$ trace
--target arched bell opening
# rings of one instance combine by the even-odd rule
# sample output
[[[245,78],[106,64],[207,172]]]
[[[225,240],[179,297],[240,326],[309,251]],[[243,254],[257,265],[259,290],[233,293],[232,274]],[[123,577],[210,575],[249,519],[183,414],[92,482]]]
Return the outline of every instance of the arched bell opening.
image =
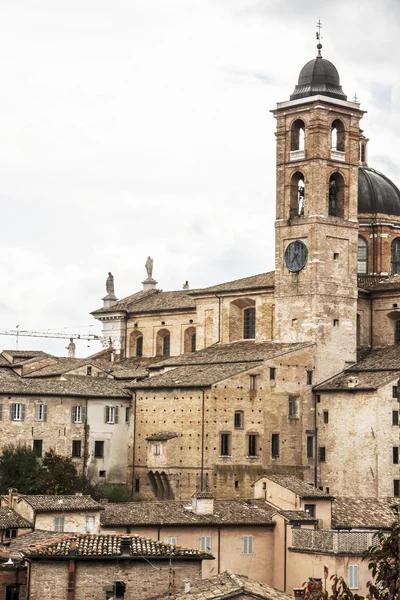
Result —
[[[344,218],[344,192],[345,186],[344,179],[340,173],[336,172],[331,175],[329,182],[329,215]]]
[[[305,180],[304,176],[301,172],[297,172],[291,177],[290,192],[290,216],[291,218],[300,216],[304,216],[305,212]]]

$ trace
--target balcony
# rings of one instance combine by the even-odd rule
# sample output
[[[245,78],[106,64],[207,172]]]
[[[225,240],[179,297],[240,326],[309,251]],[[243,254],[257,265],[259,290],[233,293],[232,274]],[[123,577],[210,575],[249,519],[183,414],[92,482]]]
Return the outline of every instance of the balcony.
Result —
[[[302,150],[298,150],[290,151],[290,161],[300,160],[305,158],[305,151],[304,149]]]
[[[292,548],[298,550],[307,550],[333,553],[360,554],[367,550],[375,542],[374,537],[377,532],[355,531],[340,531],[322,530],[300,529],[292,529]]]
[[[334,160],[344,162],[345,160],[345,152],[340,151],[333,149],[331,149],[331,159]]]

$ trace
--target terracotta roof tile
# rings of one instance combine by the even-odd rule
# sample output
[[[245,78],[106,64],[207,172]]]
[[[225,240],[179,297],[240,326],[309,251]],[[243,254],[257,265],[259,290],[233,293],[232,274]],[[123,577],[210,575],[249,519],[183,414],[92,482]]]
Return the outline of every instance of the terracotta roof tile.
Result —
[[[313,498],[328,499],[332,498],[332,496],[297,478],[298,477],[290,476],[268,475],[267,479],[272,481],[289,490],[297,495],[301,498]]]
[[[332,505],[332,528],[337,529],[358,528],[363,529],[372,528],[370,529],[390,528],[394,521],[398,518],[394,511],[390,508],[391,502],[388,498],[382,499],[372,497],[358,498],[352,497],[336,497]]]
[[[171,556],[183,558],[202,559],[208,559],[213,558],[210,554],[199,550],[189,549],[138,536],[125,536],[110,534],[101,535],[93,534],[58,534],[59,538],[50,542],[40,543],[26,550],[24,554],[32,558],[63,557],[67,558],[72,555],[81,558],[118,558],[122,555],[126,558],[144,557],[161,558],[167,558]],[[123,549],[126,545],[126,555]]]
[[[69,376],[65,380],[27,379],[18,377],[11,379],[0,379],[0,394],[19,395],[61,396],[78,397],[130,398],[129,392],[124,389],[122,385],[111,379],[76,376]]]
[[[31,524],[10,508],[6,507],[0,507],[0,530],[11,528],[27,528],[31,527]]]
[[[35,531],[21,535],[11,541],[9,548],[9,556],[12,558],[21,559],[20,552],[29,552],[30,548],[40,544],[51,543],[52,540],[59,539],[61,534],[58,532],[36,529]]]
[[[309,514],[302,510],[295,511],[287,510],[280,510],[279,513],[287,519],[292,522],[295,521],[295,522],[300,521],[315,521],[316,519]]]
[[[164,312],[180,310],[194,310],[196,305],[194,298],[189,294],[187,290],[171,291],[164,292],[160,290],[151,290],[143,292],[139,292],[119,301],[113,306],[109,308],[102,308],[90,313],[94,315],[99,315],[103,313],[117,312],[121,311],[135,314],[153,312]]]
[[[72,495],[19,495],[26,502],[37,512],[60,512],[83,511],[98,511],[103,509],[103,506],[95,501],[91,496],[85,495],[76,494]]]
[[[223,573],[207,579],[204,579],[192,586],[189,592],[181,593],[176,596],[176,600],[216,600],[228,598],[243,597],[244,594],[253,598],[258,598],[262,600],[290,600],[292,597],[264,583],[257,582],[250,579],[247,576],[235,574],[228,570]],[[166,599],[169,596],[162,596]]]
[[[193,290],[189,293],[193,295],[199,295],[220,292],[230,292],[235,291],[256,289],[265,288],[269,288],[274,286],[274,271],[264,273],[239,279],[197,290]]]
[[[229,524],[244,524],[275,525],[271,515],[277,511],[263,501],[249,500],[214,500],[214,514],[200,515],[195,514],[191,508],[187,508],[189,502],[177,501],[137,502],[123,503],[107,503],[101,515],[101,523],[103,527],[153,525],[170,524],[176,525]]]

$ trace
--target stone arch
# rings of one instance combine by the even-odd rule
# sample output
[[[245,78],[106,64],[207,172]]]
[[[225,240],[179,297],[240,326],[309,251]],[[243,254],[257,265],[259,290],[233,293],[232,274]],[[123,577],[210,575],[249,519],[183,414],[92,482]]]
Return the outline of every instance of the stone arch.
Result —
[[[291,176],[290,187],[290,217],[304,216],[305,206],[305,180],[304,175],[300,172],[296,172]]]
[[[397,237],[393,239],[391,246],[391,273],[392,275],[400,273],[400,237]]]
[[[143,356],[143,333],[139,330],[135,330],[130,333],[129,339],[129,356]]]
[[[296,119],[291,125],[290,136],[290,151],[304,151],[305,147],[305,126],[304,121],[300,119]]]
[[[256,308],[255,307],[255,300],[248,298],[241,298],[230,302],[229,308],[229,340],[230,342],[242,339],[255,339]],[[250,338],[248,333],[249,329],[249,319],[251,319],[251,333],[255,332]]]
[[[170,332],[167,328],[163,328],[158,331],[156,335],[156,356],[170,356],[170,347],[171,339]]]
[[[345,128],[343,123],[340,119],[336,119],[332,122],[331,129],[331,149],[335,151],[341,152],[345,153]]]
[[[329,215],[344,218],[345,191],[345,182],[343,176],[339,172],[335,172],[330,176],[328,189],[329,199]]]
[[[196,328],[192,326],[186,329],[184,333],[184,353],[188,353],[195,352],[196,350]]]
[[[368,244],[366,239],[362,236],[358,236],[358,274],[368,274]]]

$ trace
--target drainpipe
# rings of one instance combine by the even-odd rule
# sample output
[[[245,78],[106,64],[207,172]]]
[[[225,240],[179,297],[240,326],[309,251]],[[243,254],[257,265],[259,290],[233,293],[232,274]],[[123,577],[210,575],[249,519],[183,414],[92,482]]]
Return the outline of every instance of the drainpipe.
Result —
[[[314,429],[315,433],[314,464],[314,485],[317,489],[318,485],[318,462],[317,458],[318,440],[317,415],[317,411],[316,392],[312,391],[314,411]]]
[[[132,460],[132,496],[135,501],[135,493],[136,495],[135,486],[135,465],[136,455],[135,457],[136,451],[136,404],[137,406],[136,397],[136,391],[133,391],[133,437]]]
[[[283,591],[286,592],[286,588],[287,570],[287,528],[288,524],[286,520],[285,522],[284,531],[284,580]]]
[[[199,491],[203,492],[204,490],[204,443],[205,421],[205,396],[204,389],[200,388],[202,393],[202,428],[201,451],[201,490]]]
[[[27,563],[27,587],[26,600],[30,600],[30,594],[31,574],[31,560],[27,558],[24,555],[23,559],[25,563],[26,565]]]
[[[373,299],[371,294],[370,296],[370,352],[372,351],[373,347]]]
[[[88,450],[87,446],[88,440],[88,400],[86,397],[85,404],[85,412],[86,418],[85,416],[84,431],[84,446],[83,467],[83,475],[86,476],[87,463],[88,457]]]
[[[218,526],[218,545],[217,564],[217,574],[220,574],[221,552],[220,546],[221,536],[221,528],[222,527]]]

